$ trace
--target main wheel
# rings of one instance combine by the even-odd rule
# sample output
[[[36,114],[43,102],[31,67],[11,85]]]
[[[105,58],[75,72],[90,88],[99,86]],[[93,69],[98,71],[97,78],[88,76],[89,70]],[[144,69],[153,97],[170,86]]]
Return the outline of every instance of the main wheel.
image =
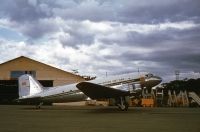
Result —
[[[128,102],[126,101],[125,97],[120,97],[115,99],[116,103],[116,104],[120,110],[125,111],[127,111],[129,106]]]

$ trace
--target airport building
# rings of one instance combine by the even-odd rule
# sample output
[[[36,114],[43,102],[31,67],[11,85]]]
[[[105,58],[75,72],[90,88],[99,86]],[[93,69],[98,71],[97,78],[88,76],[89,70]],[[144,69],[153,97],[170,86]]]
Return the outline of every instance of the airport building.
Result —
[[[52,66],[43,63],[29,58],[24,56],[19,56],[21,57],[16,58],[0,64],[0,102],[9,102],[13,100],[14,99],[18,98],[18,77],[24,74],[30,74],[38,80],[45,87],[59,86],[60,85],[69,84],[82,81],[84,80],[84,78],[78,75],[68,72]]]

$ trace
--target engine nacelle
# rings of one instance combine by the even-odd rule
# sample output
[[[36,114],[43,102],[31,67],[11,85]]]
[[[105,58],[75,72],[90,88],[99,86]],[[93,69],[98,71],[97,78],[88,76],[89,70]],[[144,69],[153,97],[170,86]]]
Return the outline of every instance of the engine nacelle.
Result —
[[[112,88],[118,89],[126,91],[130,91],[128,90],[130,89],[128,84],[122,84],[118,85],[112,86]]]
[[[142,90],[141,84],[137,83],[136,83],[132,85],[133,87],[133,91],[137,92]]]
[[[142,88],[141,84],[137,83],[133,83],[135,84],[123,84],[112,86],[112,88],[119,89],[126,91],[130,91],[128,92],[133,93],[138,92],[142,90]]]

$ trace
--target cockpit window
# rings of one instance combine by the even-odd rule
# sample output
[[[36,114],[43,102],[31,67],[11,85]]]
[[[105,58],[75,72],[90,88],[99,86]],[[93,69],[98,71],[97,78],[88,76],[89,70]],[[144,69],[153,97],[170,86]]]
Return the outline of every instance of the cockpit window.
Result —
[[[148,78],[153,77],[153,74],[147,74],[146,77]]]

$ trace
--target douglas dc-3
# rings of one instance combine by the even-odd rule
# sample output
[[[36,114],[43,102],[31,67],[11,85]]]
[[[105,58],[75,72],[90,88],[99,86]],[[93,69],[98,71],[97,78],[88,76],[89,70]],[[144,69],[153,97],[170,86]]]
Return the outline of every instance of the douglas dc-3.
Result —
[[[88,97],[92,99],[114,99],[115,101],[116,106],[123,111],[128,109],[128,102],[126,98],[129,97],[134,96],[139,90],[140,92],[142,87],[150,88],[159,84],[162,80],[160,77],[154,75],[149,73],[137,74],[132,73],[130,74],[125,74],[123,75],[106,77],[101,79],[97,79],[90,81],[85,81],[73,84],[66,85],[54,87],[45,87],[45,88],[35,79],[30,75],[26,74],[19,77],[19,97],[18,101],[27,102],[33,102],[37,104],[37,108],[40,108],[41,105],[46,102],[52,103],[59,102],[63,102],[82,101],[87,99]]]

